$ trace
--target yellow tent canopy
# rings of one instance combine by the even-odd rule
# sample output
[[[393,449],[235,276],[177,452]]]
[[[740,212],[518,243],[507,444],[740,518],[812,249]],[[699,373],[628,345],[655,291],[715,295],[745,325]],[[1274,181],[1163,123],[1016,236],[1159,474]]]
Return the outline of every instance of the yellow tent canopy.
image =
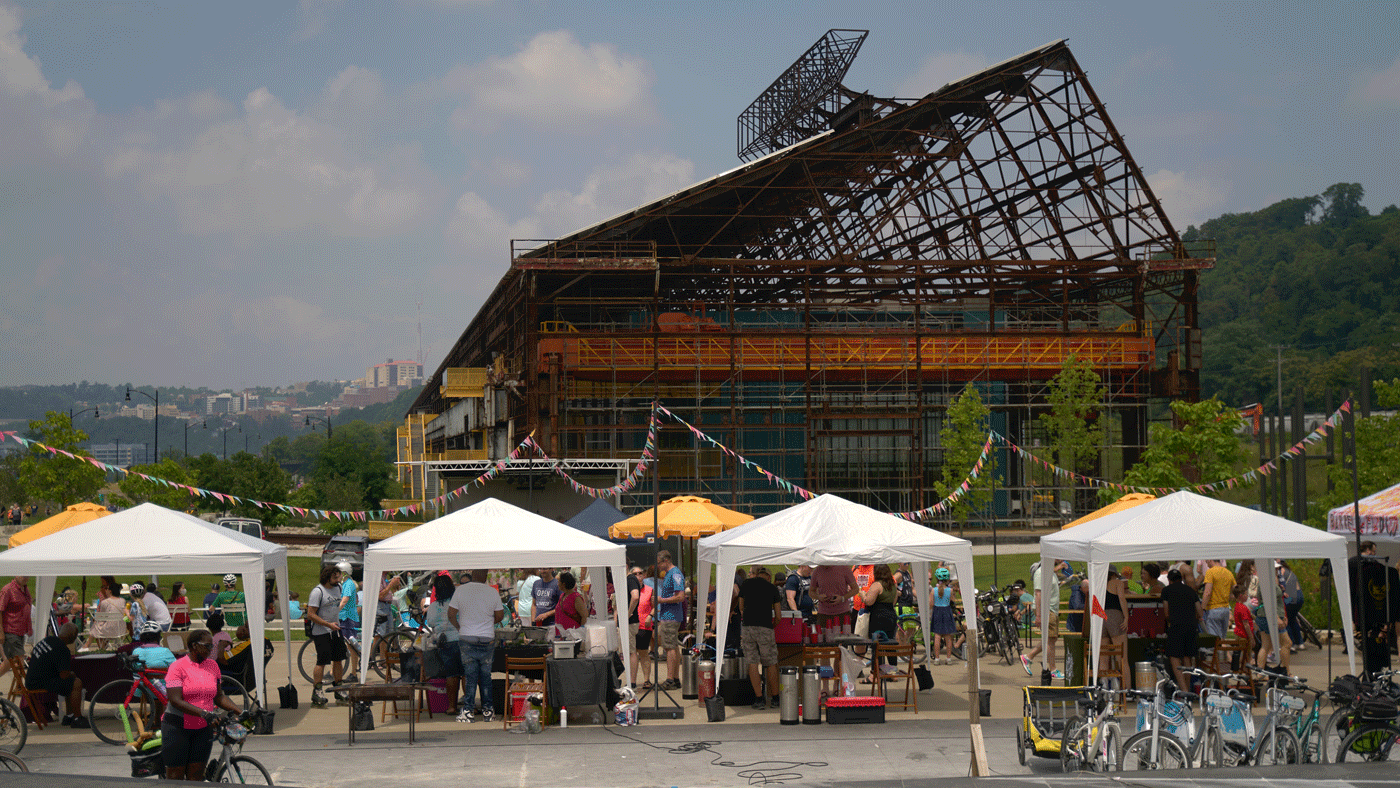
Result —
[[[753,516],[728,509],[713,503],[708,499],[696,496],[679,496],[666,500],[654,509],[650,509],[614,524],[609,529],[609,537],[615,539],[642,539],[652,535],[654,521],[660,538],[674,537],[696,538],[721,532],[754,520]]]
[[[95,503],[81,502],[67,507],[62,511],[14,534],[8,539],[8,546],[12,548],[79,524],[87,522],[111,514],[104,506]]]
[[[1132,508],[1156,499],[1154,495],[1139,493],[1129,493],[1116,501],[1091,513],[1085,515],[1063,526],[1062,530],[1074,527],[1117,512]]]

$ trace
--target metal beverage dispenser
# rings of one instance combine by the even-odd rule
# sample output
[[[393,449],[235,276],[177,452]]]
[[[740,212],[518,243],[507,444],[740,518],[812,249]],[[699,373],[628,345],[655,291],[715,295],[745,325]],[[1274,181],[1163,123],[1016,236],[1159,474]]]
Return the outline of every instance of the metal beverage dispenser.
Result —
[[[717,686],[716,663],[710,660],[704,660],[697,663],[697,680],[700,705],[703,706],[705,699],[715,695]]]
[[[802,675],[802,723],[810,725],[821,723],[821,686],[820,667],[815,665],[803,666]]]
[[[779,672],[780,704],[779,702],[780,720],[781,725],[799,725],[798,709],[799,705],[798,670],[796,666],[781,666]]]

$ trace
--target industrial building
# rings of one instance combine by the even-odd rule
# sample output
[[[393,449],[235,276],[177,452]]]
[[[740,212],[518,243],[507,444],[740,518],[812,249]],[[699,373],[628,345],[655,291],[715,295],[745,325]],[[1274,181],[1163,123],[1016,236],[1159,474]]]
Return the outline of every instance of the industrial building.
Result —
[[[1134,461],[1146,443],[1149,414],[1170,399],[1197,399],[1200,356],[1196,280],[1214,262],[1211,244],[1186,249],[1066,43],[1051,43],[944,86],[920,99],[878,98],[840,84],[866,33],[833,29],[739,116],[739,167],[556,240],[511,242],[509,269],[424,387],[399,432],[404,501],[427,500],[476,477],[529,435],[583,483],[607,488],[639,461],[654,400],[722,443],[786,480],[892,512],[917,511],[938,501],[932,484],[943,474],[940,438],[945,407],[969,381],[976,383],[999,431],[1026,448],[1038,446],[1046,383],[1072,354],[1091,363],[1105,392],[1097,417],[1106,428],[1100,471],[1114,476]],[[660,432],[660,494],[699,494],[756,516],[784,508],[798,500],[673,424]],[[1068,495],[1009,452],[1000,452],[994,508],[973,521],[1014,522],[1073,513]],[[557,517],[585,506],[544,461],[535,460],[476,494],[502,495]],[[629,513],[653,504],[651,479],[613,502]]]

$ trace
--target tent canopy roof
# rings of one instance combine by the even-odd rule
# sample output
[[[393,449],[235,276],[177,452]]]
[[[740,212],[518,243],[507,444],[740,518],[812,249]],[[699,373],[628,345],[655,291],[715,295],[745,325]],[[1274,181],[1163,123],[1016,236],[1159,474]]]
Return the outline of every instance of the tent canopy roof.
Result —
[[[89,502],[81,502],[67,507],[62,511],[22,530],[9,537],[8,546],[13,548],[75,525],[112,514],[103,505]]]
[[[1383,541],[1400,541],[1400,483],[1358,500],[1362,522],[1361,536]],[[1328,530],[1333,533],[1355,535],[1353,523],[1355,508],[1353,504],[1348,503],[1330,510],[1328,514]]]
[[[814,565],[831,565],[950,560],[961,557],[957,550],[967,550],[970,542],[833,495],[824,494],[805,502],[722,533],[700,539],[698,543],[700,560],[717,563],[720,547],[739,564],[787,562]]]
[[[1167,556],[1181,559],[1242,557],[1307,558],[1320,556],[1320,549],[1338,544],[1343,538],[1266,513],[1182,491],[1117,512],[1079,526],[1041,537],[1042,556],[1081,561],[1141,561]]]
[[[373,556],[377,567],[388,570],[443,568],[461,569],[516,568],[528,565],[549,566],[608,566],[625,563],[625,548],[567,525],[493,498],[487,499],[423,524],[366,548],[366,564]]]
[[[594,500],[585,508],[566,521],[567,525],[594,536],[601,538],[607,538],[610,526],[627,518],[625,514],[616,508],[606,500],[600,498]]]
[[[722,507],[705,498],[687,495],[674,497],[663,502],[657,507],[645,511],[614,524],[608,533],[614,538],[644,538],[652,535],[654,524],[660,538],[675,537],[692,538],[715,534],[740,525],[753,521],[753,516]]]
[[[1155,499],[1153,495],[1141,493],[1130,493],[1109,504],[1062,526],[1061,530],[1076,527],[1111,514],[1134,507]]]

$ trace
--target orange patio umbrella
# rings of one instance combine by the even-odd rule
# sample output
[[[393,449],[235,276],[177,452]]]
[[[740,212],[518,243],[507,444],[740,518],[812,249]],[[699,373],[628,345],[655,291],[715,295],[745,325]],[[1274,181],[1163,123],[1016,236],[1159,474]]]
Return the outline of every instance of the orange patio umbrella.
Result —
[[[1080,525],[1110,514],[1132,508],[1155,499],[1155,495],[1139,493],[1129,493],[1116,501],[1091,513],[1085,515],[1063,526],[1062,530]]]
[[[661,538],[675,537],[696,538],[721,532],[754,520],[753,516],[728,509],[713,503],[708,499],[696,496],[679,496],[666,500],[654,509],[650,509],[614,524],[609,529],[609,537],[615,539],[643,539],[652,535],[655,523],[657,536]]]
[[[87,502],[81,502],[67,507],[62,511],[14,534],[8,538],[8,546],[12,548],[82,523],[111,514],[103,505]]]

